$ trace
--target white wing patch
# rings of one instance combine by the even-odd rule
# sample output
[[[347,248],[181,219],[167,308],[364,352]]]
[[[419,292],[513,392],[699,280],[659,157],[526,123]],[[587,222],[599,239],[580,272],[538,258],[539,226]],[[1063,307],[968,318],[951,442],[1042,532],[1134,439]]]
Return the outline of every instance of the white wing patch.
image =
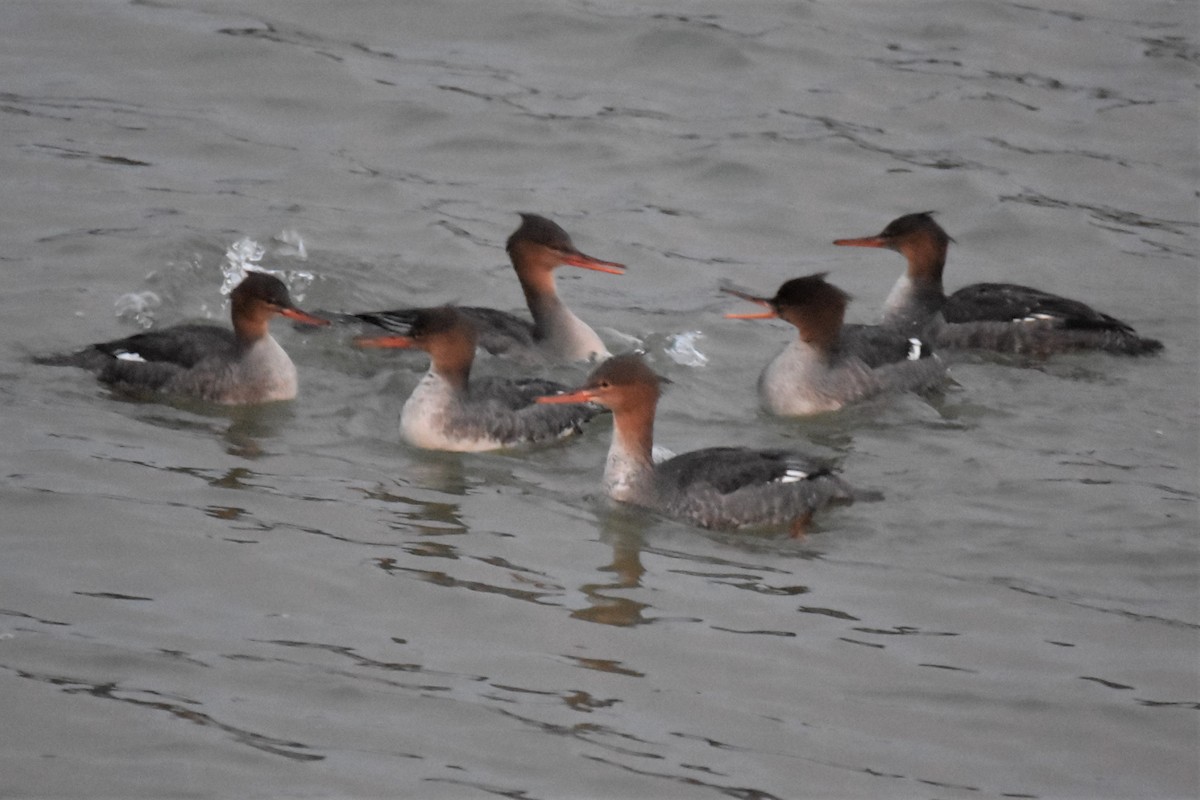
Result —
[[[915,361],[920,359],[924,349],[924,343],[919,339],[914,337],[908,340],[910,346],[907,355],[907,360],[911,360]]]
[[[124,351],[116,354],[116,358],[119,360],[145,363],[147,360],[135,352]]]
[[[805,480],[809,477],[809,473],[795,467],[789,467],[785,469],[784,475],[779,480],[780,483],[793,483]]]
[[[1022,322],[1036,322],[1051,321],[1057,318],[1054,315],[1042,313],[1035,313],[1013,321]]]

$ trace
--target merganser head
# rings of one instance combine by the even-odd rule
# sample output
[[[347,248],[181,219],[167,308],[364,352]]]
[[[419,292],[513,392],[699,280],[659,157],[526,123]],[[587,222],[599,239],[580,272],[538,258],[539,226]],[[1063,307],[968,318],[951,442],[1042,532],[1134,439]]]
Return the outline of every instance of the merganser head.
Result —
[[[261,272],[250,272],[231,292],[231,314],[235,329],[251,338],[265,334],[267,321],[277,314],[311,325],[324,326],[331,323],[327,320],[313,316],[295,306],[285,284],[275,276]]]
[[[603,261],[587,255],[578,250],[565,230],[549,219],[532,213],[519,213],[523,223],[510,235],[506,243],[506,249],[518,273],[535,267],[547,272],[563,264],[619,275],[624,274],[625,266],[619,263]]]
[[[536,402],[547,404],[574,403],[593,401],[611,410],[618,415],[627,410],[649,410],[652,414],[661,393],[661,386],[669,381],[655,373],[638,353],[626,353],[609,358],[594,369],[580,387],[564,394],[539,397]]]
[[[407,335],[360,336],[353,341],[358,347],[383,348],[419,349],[429,354],[431,361],[431,370],[463,391],[467,387],[473,362],[477,340],[477,330],[468,318],[451,305],[416,310],[412,316]]]
[[[944,251],[953,240],[932,217],[934,211],[926,211],[904,215],[892,221],[878,235],[856,238],[840,239],[833,241],[834,245],[884,248],[904,252],[904,244],[918,239],[927,238]]]
[[[841,246],[869,247],[891,249],[900,253],[908,260],[910,277],[915,279],[925,277],[940,280],[949,244],[954,241],[932,217],[933,211],[925,211],[902,216],[892,221],[877,235],[857,238],[837,239],[832,243]]]
[[[737,319],[758,319],[778,317],[798,328],[801,340],[817,346],[831,345],[836,341],[841,329],[850,295],[825,280],[826,273],[816,273],[811,275],[793,279],[782,284],[773,298],[758,297],[727,287],[721,290],[763,306],[768,311],[748,314],[725,314],[726,318]]]
[[[418,309],[412,315],[406,335],[359,336],[353,341],[359,347],[382,348],[422,349],[436,358],[442,352],[463,351],[473,354],[476,345],[477,331],[469,319],[452,305]]]

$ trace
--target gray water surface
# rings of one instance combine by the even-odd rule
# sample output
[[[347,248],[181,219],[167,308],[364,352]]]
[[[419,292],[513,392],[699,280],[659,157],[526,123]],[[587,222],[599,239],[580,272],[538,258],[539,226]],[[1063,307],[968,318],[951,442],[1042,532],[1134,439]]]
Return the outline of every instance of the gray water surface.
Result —
[[[0,797],[914,797],[1190,797],[1200,792],[1197,390],[1197,12],[1193,2],[621,2],[606,0],[405,3],[188,0],[0,3],[0,237],[0,402],[4,410],[0,479]],[[34,366],[28,357],[196,317],[228,318],[219,287],[244,238],[263,246],[261,266],[282,272],[307,308],[360,309],[460,301],[520,310],[523,302],[502,247],[521,210],[554,217],[589,254],[630,265],[625,277],[562,269],[561,293],[617,350],[640,345],[673,384],[659,409],[658,442],[679,452],[712,444],[792,445],[838,459],[847,479],[886,498],[826,513],[804,541],[713,533],[610,504],[598,491],[610,426],[603,420],[578,440],[538,451],[469,455],[416,452],[398,440],[398,409],[425,366],[420,354],[355,352],[346,333],[275,330],[301,370],[301,397],[289,404],[237,411],[134,401],[114,395],[81,371]],[[850,319],[872,321],[903,263],[895,253],[832,247],[832,239],[873,233],[898,214],[928,208],[956,239],[945,276],[949,290],[981,279],[1021,282],[1084,299],[1167,344],[1161,356],[1133,360],[1086,353],[1033,364],[958,358],[944,398],[901,397],[810,420],[774,420],[758,411],[754,385],[761,366],[793,335],[787,325],[724,320],[739,303],[717,291],[721,278],[770,293],[785,279],[821,270],[855,296]],[[548,370],[576,382],[582,368]],[[480,373],[513,367],[484,359]]]

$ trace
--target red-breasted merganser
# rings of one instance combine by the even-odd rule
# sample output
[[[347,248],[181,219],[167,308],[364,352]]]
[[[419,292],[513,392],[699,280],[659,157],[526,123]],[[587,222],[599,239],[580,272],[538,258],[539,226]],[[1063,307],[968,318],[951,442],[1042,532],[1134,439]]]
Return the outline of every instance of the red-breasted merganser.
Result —
[[[612,499],[684,519],[705,528],[788,527],[793,535],[801,535],[814,512],[836,501],[850,502],[856,493],[834,474],[829,464],[800,452],[779,449],[759,450],[740,447],[713,447],[682,454],[656,464],[652,457],[654,420],[662,380],[639,355],[631,353],[612,357],[595,368],[581,387],[566,394],[543,397],[537,402],[551,404],[593,401],[610,409],[614,416],[614,427],[603,478],[605,490]]]
[[[945,366],[922,339],[878,326],[842,326],[849,295],[826,281],[824,272],[786,281],[772,298],[754,296],[725,286],[722,290],[765,307],[767,311],[753,314],[727,314],[726,318],[745,319],[779,318],[798,328],[799,335],[766,366],[759,378],[759,392],[765,407],[776,415],[797,416],[836,410],[853,402],[886,392],[928,389],[943,382]]]
[[[610,354],[600,337],[568,308],[558,295],[553,272],[561,264],[620,275],[624,273],[624,265],[594,258],[578,250],[565,230],[551,220],[535,214],[521,213],[522,224],[507,238],[506,249],[525,295],[533,320],[529,321],[499,310],[483,307],[458,307],[460,312],[471,318],[478,331],[480,346],[494,354],[537,353],[556,362],[607,358]],[[391,311],[358,313],[351,316],[388,330],[405,330],[410,326],[416,309],[400,309]]]
[[[292,399],[297,395],[297,371],[291,359],[270,334],[267,325],[273,316],[282,315],[309,325],[325,325],[330,323],[296,308],[283,281],[267,273],[251,272],[231,293],[232,330],[205,323],[184,324],[93,345],[75,353],[38,358],[39,363],[82,367],[96,372],[100,381],[123,390],[192,398],[227,405],[253,404]]]
[[[943,289],[942,274],[951,237],[933,220],[931,211],[905,215],[889,223],[878,235],[834,240],[835,245],[893,249],[908,259],[907,272],[899,279],[885,302],[884,324],[906,332],[927,333],[938,348],[986,350],[1037,355],[1080,350],[1098,350],[1121,354],[1138,355],[1154,353],[1163,347],[1160,341],[1139,336],[1129,324],[1097,311],[1084,303],[1028,287],[1004,283],[982,283],[969,285],[946,297]]]
[[[412,445],[423,449],[474,452],[551,442],[580,432],[583,424],[601,411],[598,407],[586,403],[550,408],[536,404],[537,397],[566,388],[552,381],[531,378],[515,380],[493,377],[469,381],[478,337],[472,320],[458,309],[449,306],[414,310],[406,335],[363,336],[355,340],[359,347],[417,348],[430,355],[430,367],[403,406],[400,421],[401,436]]]

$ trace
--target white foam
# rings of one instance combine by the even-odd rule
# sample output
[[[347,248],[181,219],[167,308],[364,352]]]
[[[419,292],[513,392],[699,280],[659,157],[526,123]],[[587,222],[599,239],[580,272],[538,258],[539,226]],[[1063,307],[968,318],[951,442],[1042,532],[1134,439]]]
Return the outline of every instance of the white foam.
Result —
[[[141,327],[147,329],[153,326],[155,319],[154,311],[162,305],[162,298],[156,293],[149,290],[138,292],[132,292],[119,296],[115,302],[117,316],[122,319],[131,318]]]
[[[667,356],[677,363],[685,366],[700,367],[708,363],[708,357],[700,351],[696,345],[696,341],[704,337],[700,330],[694,330],[673,335],[669,339],[669,344],[665,351]]]

